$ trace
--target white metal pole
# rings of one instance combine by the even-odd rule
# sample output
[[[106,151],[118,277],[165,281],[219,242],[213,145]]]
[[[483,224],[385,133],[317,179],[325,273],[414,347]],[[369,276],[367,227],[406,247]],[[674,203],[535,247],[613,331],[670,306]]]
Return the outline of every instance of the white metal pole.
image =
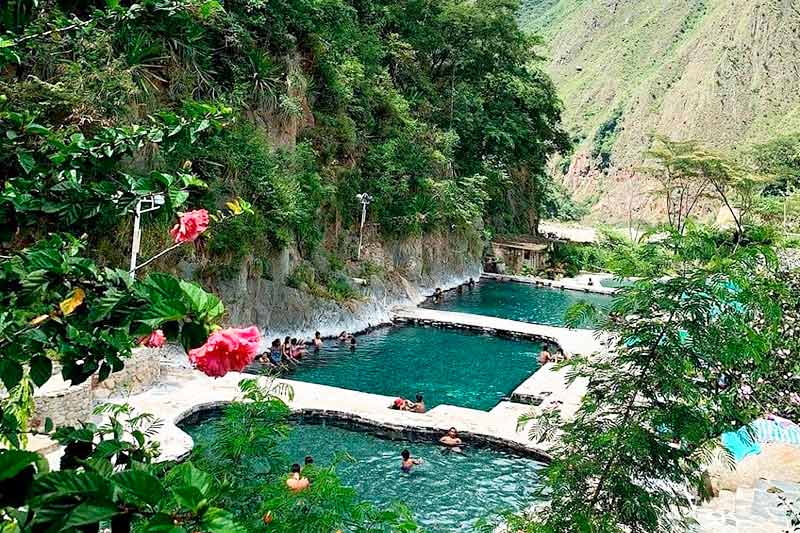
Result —
[[[361,253],[363,238],[363,229],[365,222],[367,203],[362,200],[362,212],[360,228],[359,246],[358,247],[357,259],[360,260],[361,258]]]
[[[129,271],[131,277],[135,277],[135,273],[137,264],[137,260],[140,248],[141,234],[140,226],[141,218],[141,211],[142,199],[139,199],[136,204],[134,216],[133,229],[133,234],[131,250],[130,268]]]

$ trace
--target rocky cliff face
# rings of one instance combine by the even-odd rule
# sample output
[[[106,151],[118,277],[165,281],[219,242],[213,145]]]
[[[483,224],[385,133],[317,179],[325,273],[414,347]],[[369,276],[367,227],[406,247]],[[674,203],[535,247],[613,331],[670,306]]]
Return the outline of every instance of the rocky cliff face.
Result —
[[[641,217],[657,218],[662,214],[657,200],[648,195],[649,183],[636,172],[653,132],[681,139],[696,138],[715,148],[733,152],[776,135],[800,129],[800,0],[525,0],[521,15],[527,27],[545,36],[548,68],[565,103],[565,120],[579,144],[564,181],[580,197],[598,199],[594,206],[595,219],[622,220],[632,212]]]
[[[480,274],[480,260],[482,253],[482,244],[478,237],[438,233],[397,241],[383,241],[369,238],[361,257],[376,266],[379,273],[373,274],[360,289],[362,300],[342,303],[324,299],[286,285],[286,278],[300,259],[292,249],[287,249],[272,259],[270,280],[255,276],[249,264],[243,264],[238,277],[233,280],[218,282],[217,289],[224,301],[229,313],[229,322],[235,325],[256,324],[265,332],[265,340],[285,336],[308,337],[318,330],[325,336],[333,336],[344,330],[354,332],[388,322],[392,307],[419,303],[437,287],[452,287]]]

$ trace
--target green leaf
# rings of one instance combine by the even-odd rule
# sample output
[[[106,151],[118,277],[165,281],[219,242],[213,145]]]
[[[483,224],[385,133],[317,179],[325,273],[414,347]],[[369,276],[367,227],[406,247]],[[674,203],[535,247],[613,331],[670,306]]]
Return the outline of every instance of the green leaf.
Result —
[[[37,355],[30,360],[30,375],[31,379],[37,387],[41,387],[49,380],[52,375],[52,362],[47,356]]]
[[[49,433],[53,430],[54,426],[54,424],[51,418],[47,417],[44,424],[44,429],[45,433]]]
[[[146,533],[186,533],[185,529],[174,524],[174,520],[169,514],[160,513],[151,518],[144,527],[143,531]]]
[[[18,474],[28,466],[37,462],[41,457],[38,453],[21,450],[0,450],[0,481],[12,478]]]
[[[2,359],[0,362],[0,378],[7,390],[13,389],[21,380],[23,376],[23,368],[20,363],[9,359]]]
[[[166,322],[175,321],[183,319],[187,313],[187,309],[183,302],[176,300],[157,300],[152,302],[150,306],[144,312],[139,321],[153,328],[155,328]]]
[[[209,508],[207,512],[203,514],[203,526],[207,528],[209,533],[248,533],[246,529],[235,522],[233,516],[230,512],[217,508]]]
[[[152,506],[156,506],[163,496],[164,490],[159,480],[149,473],[139,470],[127,470],[116,474],[112,477],[112,481],[140,500]]]
[[[173,208],[177,208],[183,205],[189,197],[188,191],[171,189],[168,192],[170,203]]]
[[[17,158],[19,163],[26,174],[30,174],[31,170],[35,167],[36,163],[34,156],[31,152],[23,151],[17,152]]]
[[[79,505],[69,514],[63,526],[60,531],[69,531],[78,526],[96,523],[105,520],[107,520],[120,513],[118,507],[111,502],[91,503],[87,502]]]
[[[177,503],[183,508],[195,512],[203,505],[207,504],[207,501],[200,489],[194,486],[173,487],[172,489],[173,495]]]
[[[181,331],[181,343],[186,350],[193,349],[203,345],[206,341],[208,337],[208,333],[205,327],[201,324],[194,322],[189,322],[184,324]]]

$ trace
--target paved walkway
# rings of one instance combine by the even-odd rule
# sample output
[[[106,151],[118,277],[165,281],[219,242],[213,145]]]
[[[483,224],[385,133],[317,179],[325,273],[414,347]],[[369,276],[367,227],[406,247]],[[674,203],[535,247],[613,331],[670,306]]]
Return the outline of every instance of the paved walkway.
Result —
[[[498,333],[534,339],[557,344],[568,354],[590,355],[604,349],[604,343],[593,330],[579,329],[575,330],[466,313],[462,313],[412,307],[402,307],[394,309],[394,317],[396,321],[465,329],[479,331],[494,334]]]
[[[423,414],[388,409],[395,397],[385,396],[297,381],[278,379],[271,382],[273,386],[281,384],[289,386],[293,394],[285,400],[293,412],[302,413],[306,412],[322,414],[366,425],[372,425],[400,432],[407,430],[442,434],[453,425],[468,439],[470,435],[478,436],[485,441],[491,441],[513,447],[546,458],[548,446],[529,441],[526,431],[517,431],[518,417],[537,408],[527,405],[503,401],[489,412],[449,405],[440,405]],[[242,379],[255,377],[247,374],[231,373],[222,378],[212,379],[195,370],[177,369],[164,370],[160,384],[145,392],[126,398],[118,398],[111,401],[127,402],[138,411],[153,413],[166,422],[155,438],[161,442],[162,460],[174,460],[186,456],[192,448],[192,439],[175,425],[183,419],[197,412],[229,403],[239,397],[238,383]],[[267,378],[261,377],[262,384],[271,383]]]

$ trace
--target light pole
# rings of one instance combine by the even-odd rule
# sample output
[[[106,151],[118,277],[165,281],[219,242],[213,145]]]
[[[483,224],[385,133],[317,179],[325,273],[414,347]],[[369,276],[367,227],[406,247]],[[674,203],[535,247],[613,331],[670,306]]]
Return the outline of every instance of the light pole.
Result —
[[[133,236],[132,241],[131,255],[129,272],[131,277],[135,277],[135,273],[137,266],[137,260],[140,249],[141,235],[141,230],[140,226],[141,220],[141,215],[145,213],[157,210],[165,203],[165,198],[163,194],[152,194],[141,198],[137,201],[134,212]]]
[[[361,252],[363,240],[363,230],[365,222],[366,216],[367,207],[372,200],[372,197],[367,193],[361,193],[356,195],[356,198],[361,202],[362,206],[362,210],[360,226],[360,232],[358,249],[357,254],[357,260],[361,260]]]

